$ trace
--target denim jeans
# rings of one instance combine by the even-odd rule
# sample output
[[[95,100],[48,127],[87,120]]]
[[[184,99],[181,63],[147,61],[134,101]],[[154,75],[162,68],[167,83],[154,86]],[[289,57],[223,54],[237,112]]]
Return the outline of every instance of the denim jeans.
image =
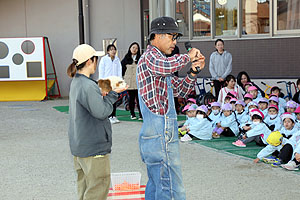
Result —
[[[139,96],[141,110],[143,117],[143,124],[140,132],[139,141],[140,154],[143,162],[147,165],[148,181],[146,186],[145,197],[146,200],[186,200],[185,192],[182,180],[179,146],[178,133],[177,116],[174,103],[173,92],[173,88],[171,82],[171,77],[167,77],[168,91],[168,112],[164,115],[158,115],[151,112],[146,106],[140,95]]]

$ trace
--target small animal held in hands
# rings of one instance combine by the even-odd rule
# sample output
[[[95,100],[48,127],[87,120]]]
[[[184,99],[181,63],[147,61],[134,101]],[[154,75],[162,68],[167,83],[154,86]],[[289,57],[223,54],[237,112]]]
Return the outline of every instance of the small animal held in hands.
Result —
[[[104,79],[99,79],[98,81],[98,85],[100,88],[102,93],[107,93],[117,88],[123,89],[126,88],[127,85],[123,79],[119,77],[115,76],[111,76]]]

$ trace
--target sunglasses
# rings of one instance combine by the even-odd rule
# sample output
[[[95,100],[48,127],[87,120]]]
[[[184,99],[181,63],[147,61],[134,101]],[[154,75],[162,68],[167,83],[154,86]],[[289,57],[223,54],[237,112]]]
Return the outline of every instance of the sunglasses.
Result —
[[[176,34],[168,33],[167,34],[172,36],[172,41],[179,40],[180,37],[179,34],[174,33]]]

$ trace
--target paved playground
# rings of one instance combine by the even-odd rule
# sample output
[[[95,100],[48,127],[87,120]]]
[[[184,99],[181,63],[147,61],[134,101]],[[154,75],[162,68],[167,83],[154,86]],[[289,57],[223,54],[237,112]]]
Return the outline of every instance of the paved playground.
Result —
[[[0,125],[0,176],[0,182],[1,200],[76,200],[76,178],[68,143],[67,131],[68,125],[68,114],[53,109],[54,106],[68,106],[68,100],[50,100],[42,102],[0,102],[0,114],[1,118]],[[300,172],[290,172],[280,168],[274,168],[263,163],[253,164],[251,159],[239,156],[220,150],[213,149],[195,142],[180,143],[183,176],[188,200],[211,199],[299,199],[300,193]],[[111,156],[111,172],[119,172],[138,171],[142,173],[142,184],[146,184],[147,178],[145,165],[141,162],[138,147],[138,135],[141,126],[141,122],[123,122],[113,125],[113,148]]]

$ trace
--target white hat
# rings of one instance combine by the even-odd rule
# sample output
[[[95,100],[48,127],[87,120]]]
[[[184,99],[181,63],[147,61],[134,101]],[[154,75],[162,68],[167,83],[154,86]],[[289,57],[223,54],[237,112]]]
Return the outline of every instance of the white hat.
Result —
[[[75,59],[79,62],[76,63],[77,66],[83,63],[94,56],[103,56],[106,54],[102,51],[96,51],[94,48],[87,44],[81,44],[74,49],[73,54],[73,59]]]

